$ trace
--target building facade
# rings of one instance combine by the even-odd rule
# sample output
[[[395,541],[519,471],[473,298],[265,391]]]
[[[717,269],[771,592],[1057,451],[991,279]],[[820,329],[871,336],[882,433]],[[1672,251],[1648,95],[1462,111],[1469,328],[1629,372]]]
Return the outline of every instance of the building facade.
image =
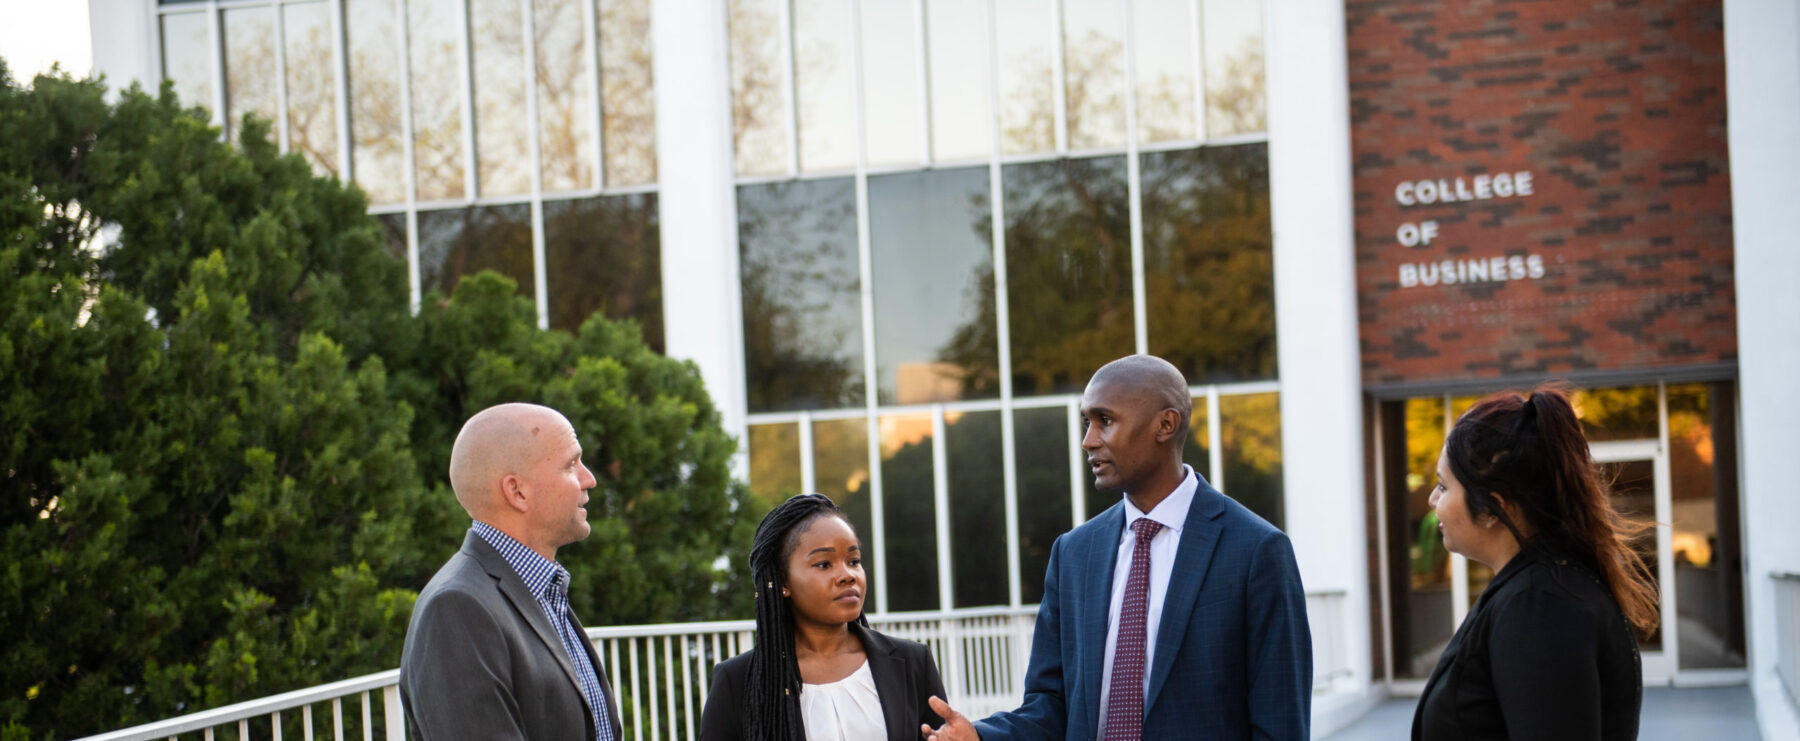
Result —
[[[1335,594],[1342,619],[1314,627],[1345,652],[1349,676],[1317,704],[1321,729],[1344,723],[1387,692],[1415,691],[1490,574],[1437,543],[1425,497],[1446,426],[1485,392],[1567,380],[1623,510],[1656,528],[1640,545],[1664,592],[1663,630],[1644,645],[1647,683],[1750,683],[1767,737],[1796,738],[1800,724],[1778,674],[1777,572],[1800,569],[1800,508],[1783,485],[1798,475],[1799,253],[1782,218],[1800,199],[1800,15],[1792,2],[1667,0],[1647,3],[1127,0],[91,0],[96,66],[117,85],[166,81],[236,138],[252,112],[280,148],[364,189],[420,302],[482,268],[512,276],[547,328],[572,328],[594,311],[638,321],[654,346],[697,363],[744,451],[741,470],[759,498],[820,490],[842,503],[866,541],[877,612],[1034,604],[1053,538],[1117,500],[1093,490],[1079,447],[1078,397],[1089,373],[1111,358],[1144,351],[1172,360],[1193,383],[1194,423],[1186,458],[1198,473],[1291,535],[1309,591]]]

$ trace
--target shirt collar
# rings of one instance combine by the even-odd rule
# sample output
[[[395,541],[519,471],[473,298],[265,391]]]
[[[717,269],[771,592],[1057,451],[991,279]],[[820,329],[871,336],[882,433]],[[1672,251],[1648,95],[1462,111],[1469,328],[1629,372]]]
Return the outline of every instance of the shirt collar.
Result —
[[[476,519],[470,528],[497,550],[518,575],[533,595],[544,595],[548,588],[559,583],[556,577],[564,571],[559,564],[542,556],[505,533]],[[567,580],[563,579],[560,583],[565,584]]]
[[[1123,497],[1125,509],[1125,532],[1130,534],[1137,519],[1147,517],[1179,535],[1186,520],[1197,490],[1197,478],[1192,469],[1184,463],[1183,468],[1185,476],[1182,482],[1164,499],[1154,507],[1152,513],[1146,514],[1139,510],[1128,496]]]

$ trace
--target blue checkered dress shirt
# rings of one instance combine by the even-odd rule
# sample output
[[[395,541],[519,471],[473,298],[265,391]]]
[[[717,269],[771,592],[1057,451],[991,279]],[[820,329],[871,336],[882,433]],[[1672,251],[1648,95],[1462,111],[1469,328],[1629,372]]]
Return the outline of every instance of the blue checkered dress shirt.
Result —
[[[480,521],[473,521],[472,529],[497,550],[518,574],[557,631],[580,681],[580,688],[592,712],[597,741],[613,741],[610,724],[607,720],[607,707],[598,678],[597,670],[581,643],[584,639],[575,628],[575,622],[567,600],[569,573],[556,562],[549,560],[502,532]]]

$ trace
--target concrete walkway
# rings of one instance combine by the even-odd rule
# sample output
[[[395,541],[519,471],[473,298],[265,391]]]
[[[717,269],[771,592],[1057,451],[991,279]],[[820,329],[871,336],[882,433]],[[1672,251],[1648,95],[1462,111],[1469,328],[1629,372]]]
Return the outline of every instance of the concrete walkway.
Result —
[[[1757,727],[1751,692],[1744,686],[1709,688],[1683,688],[1653,687],[1645,689],[1639,736],[1640,741],[1758,741],[1761,737]],[[1417,698],[1405,697],[1391,699],[1382,703],[1344,730],[1327,737],[1325,741],[1395,741],[1409,738],[1412,718]]]

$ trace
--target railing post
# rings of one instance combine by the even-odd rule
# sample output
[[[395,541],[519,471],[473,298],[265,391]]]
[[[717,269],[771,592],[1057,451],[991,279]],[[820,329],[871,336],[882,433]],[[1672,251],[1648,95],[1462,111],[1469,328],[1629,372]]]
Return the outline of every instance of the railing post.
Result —
[[[390,741],[404,741],[407,737],[404,715],[398,684],[384,687],[383,692],[384,712],[387,732],[385,737]]]

